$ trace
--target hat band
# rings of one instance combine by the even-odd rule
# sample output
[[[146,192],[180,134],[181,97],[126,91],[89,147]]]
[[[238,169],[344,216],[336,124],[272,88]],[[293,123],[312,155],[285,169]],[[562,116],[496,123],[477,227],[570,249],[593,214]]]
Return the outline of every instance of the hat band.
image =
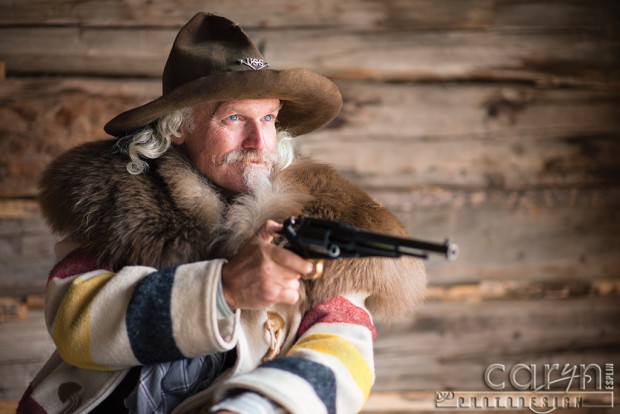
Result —
[[[260,70],[265,68],[269,66],[263,59],[253,58],[247,58],[243,59],[239,59],[237,62],[241,64],[245,65],[253,69],[254,70]]]

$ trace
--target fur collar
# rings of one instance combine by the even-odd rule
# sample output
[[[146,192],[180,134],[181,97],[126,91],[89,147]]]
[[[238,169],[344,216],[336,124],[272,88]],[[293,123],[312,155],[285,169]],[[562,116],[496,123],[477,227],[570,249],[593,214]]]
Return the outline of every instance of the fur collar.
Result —
[[[125,169],[127,161],[112,141],[99,141],[82,145],[60,156],[47,168],[41,181],[40,201],[43,213],[51,228],[60,235],[77,241],[87,249],[98,254],[101,265],[114,270],[126,265],[146,265],[158,268],[220,257],[230,258],[244,242],[250,238],[267,219],[281,221],[292,215],[304,215],[342,221],[361,228],[397,235],[405,235],[404,229],[393,215],[357,187],[342,177],[331,167],[306,160],[298,161],[275,176],[272,189],[267,193],[248,193],[226,201],[207,179],[195,170],[183,154],[174,147],[153,163],[145,174],[131,176]],[[316,281],[304,283],[305,297],[302,306],[307,307],[336,295],[359,291],[371,294],[367,303],[370,310],[387,318],[399,315],[409,310],[420,301],[425,283],[424,269],[420,260],[409,258],[365,258],[332,261],[327,264],[323,277]]]

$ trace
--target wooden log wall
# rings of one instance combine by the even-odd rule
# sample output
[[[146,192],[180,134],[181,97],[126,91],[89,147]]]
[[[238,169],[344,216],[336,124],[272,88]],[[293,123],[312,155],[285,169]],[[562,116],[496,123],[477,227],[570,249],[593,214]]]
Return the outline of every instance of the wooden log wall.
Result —
[[[159,96],[161,70],[177,30],[198,10],[212,11],[238,21],[261,47],[268,61],[277,68],[305,67],[333,78],[341,88],[345,102],[341,115],[327,127],[298,141],[299,152],[332,164],[398,214],[414,236],[440,240],[448,236],[461,245],[461,257],[454,263],[432,258],[428,263],[429,296],[414,319],[379,327],[376,392],[433,391],[448,389],[484,390],[481,373],[491,363],[620,363],[620,215],[620,5],[612,0],[409,0],[208,1],[42,0],[19,2],[0,0],[0,59],[7,73],[0,85],[0,296],[14,297],[41,293],[53,258],[53,237],[41,218],[36,202],[38,175],[52,158],[82,141],[106,138],[101,126],[115,114]],[[25,323],[42,333],[43,325],[32,322],[5,322],[0,328],[4,360],[0,362],[0,399],[16,399],[44,357],[39,352],[44,332],[33,343],[38,351],[14,352],[28,335],[20,334]]]

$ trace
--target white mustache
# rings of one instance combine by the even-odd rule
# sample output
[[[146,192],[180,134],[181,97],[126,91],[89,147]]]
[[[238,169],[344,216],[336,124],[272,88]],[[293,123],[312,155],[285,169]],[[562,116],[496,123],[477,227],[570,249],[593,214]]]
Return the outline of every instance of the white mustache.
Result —
[[[212,163],[219,166],[230,164],[237,162],[258,163],[269,165],[273,165],[277,160],[277,156],[274,154],[269,154],[253,150],[235,150],[218,157],[213,155]]]

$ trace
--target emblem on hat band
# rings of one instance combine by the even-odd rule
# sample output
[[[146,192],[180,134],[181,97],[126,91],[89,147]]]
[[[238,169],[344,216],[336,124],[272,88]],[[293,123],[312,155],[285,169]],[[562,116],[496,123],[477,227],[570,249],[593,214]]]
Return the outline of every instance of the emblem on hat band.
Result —
[[[261,59],[253,58],[246,58],[244,59],[240,59],[236,62],[243,64],[253,69],[254,70],[260,70],[265,68],[269,65]]]

